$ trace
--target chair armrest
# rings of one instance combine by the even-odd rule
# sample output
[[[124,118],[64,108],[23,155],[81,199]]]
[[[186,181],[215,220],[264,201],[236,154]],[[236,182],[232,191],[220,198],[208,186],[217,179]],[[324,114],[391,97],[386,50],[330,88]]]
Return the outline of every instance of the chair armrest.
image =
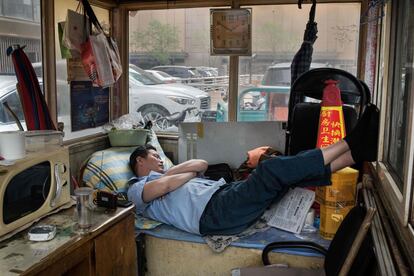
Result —
[[[316,251],[320,253],[325,256],[327,252],[325,248],[320,245],[313,242],[301,241],[284,241],[280,242],[274,242],[269,244],[263,249],[262,254],[262,259],[263,265],[270,265],[269,256],[268,257],[269,252],[270,252],[275,249],[293,248],[304,249],[308,249]]]

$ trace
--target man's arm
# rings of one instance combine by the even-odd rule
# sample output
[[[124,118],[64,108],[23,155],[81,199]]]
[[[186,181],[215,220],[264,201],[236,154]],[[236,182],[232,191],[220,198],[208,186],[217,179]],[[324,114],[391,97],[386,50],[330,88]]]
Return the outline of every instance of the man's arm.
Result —
[[[147,203],[172,191],[173,191],[187,182],[196,176],[196,172],[185,172],[167,176],[165,175],[158,179],[151,181],[147,182],[144,186],[142,194],[142,200]]]
[[[167,176],[189,172],[202,173],[206,171],[208,167],[208,162],[204,160],[200,159],[193,159],[186,161],[170,168],[165,174]]]

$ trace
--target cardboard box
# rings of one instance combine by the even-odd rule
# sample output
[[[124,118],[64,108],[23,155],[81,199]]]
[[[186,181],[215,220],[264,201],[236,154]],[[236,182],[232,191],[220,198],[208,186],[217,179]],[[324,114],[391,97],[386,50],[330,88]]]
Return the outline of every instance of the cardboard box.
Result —
[[[339,204],[341,206],[354,206],[355,202],[356,191],[356,187],[358,176],[358,171],[349,167],[348,167],[336,172],[332,174],[331,180],[333,185],[321,187],[317,187],[316,192],[316,201],[320,204],[327,205],[325,206],[335,207]]]
[[[320,234],[323,238],[327,239],[332,240],[335,234],[345,217],[354,206],[341,206],[339,205],[333,208],[322,204],[320,206]]]

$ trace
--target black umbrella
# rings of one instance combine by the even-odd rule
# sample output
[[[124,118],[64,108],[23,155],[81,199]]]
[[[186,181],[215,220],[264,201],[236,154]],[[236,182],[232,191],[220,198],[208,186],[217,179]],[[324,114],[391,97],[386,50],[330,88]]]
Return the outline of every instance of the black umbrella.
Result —
[[[310,67],[312,60],[313,49],[313,45],[317,38],[317,24],[318,23],[314,22],[316,6],[316,0],[314,0],[309,14],[309,18],[304,34],[303,42],[299,50],[295,55],[292,61],[291,68],[291,85],[293,85],[294,81],[302,74],[310,69]],[[301,8],[301,1],[298,2],[299,8]]]

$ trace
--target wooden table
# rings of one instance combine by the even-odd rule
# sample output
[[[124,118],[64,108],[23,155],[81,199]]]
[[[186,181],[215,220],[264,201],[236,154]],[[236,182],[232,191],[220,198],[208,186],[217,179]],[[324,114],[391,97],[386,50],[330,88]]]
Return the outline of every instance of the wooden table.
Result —
[[[49,216],[39,221],[36,225],[43,224],[49,224],[56,225],[57,231],[55,238],[49,241],[41,242],[28,241],[27,230],[22,231],[11,238],[0,243],[0,275],[127,275],[137,275],[137,264],[134,225],[134,206],[119,208],[115,211],[109,212],[99,207],[93,212],[92,225],[87,233],[82,233],[78,228],[75,220],[74,207]]]

